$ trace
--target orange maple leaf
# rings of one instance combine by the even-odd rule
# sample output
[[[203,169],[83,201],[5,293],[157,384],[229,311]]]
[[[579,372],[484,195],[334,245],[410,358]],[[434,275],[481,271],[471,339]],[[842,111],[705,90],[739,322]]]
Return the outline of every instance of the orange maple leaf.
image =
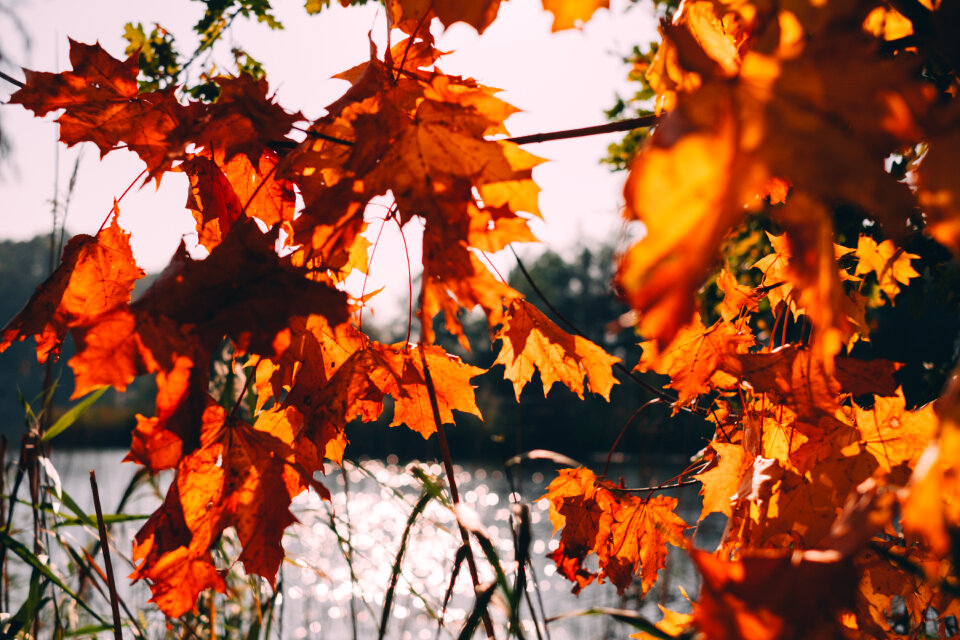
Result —
[[[824,364],[812,351],[794,346],[786,346],[769,353],[749,354],[737,354],[727,359],[725,365],[728,372],[742,377],[750,383],[756,391],[764,393],[775,393],[780,400],[800,417],[810,419],[815,423],[824,416],[831,417],[839,406],[838,397],[843,394],[862,395],[867,394],[894,395],[898,385],[893,375],[899,365],[883,359],[868,360],[842,357],[835,358],[835,370],[832,375],[828,373]]]
[[[567,334],[535,307],[522,299],[515,299],[509,304],[502,327],[495,337],[503,341],[501,349],[493,365],[503,364],[505,368],[504,377],[512,381],[518,402],[523,388],[531,380],[535,370],[539,370],[545,398],[555,382],[560,382],[583,399],[584,379],[589,390],[609,400],[610,391],[617,382],[612,372],[612,365],[620,360],[606,353],[602,348],[582,337]]]
[[[552,28],[554,32],[561,30],[582,27],[593,15],[599,8],[609,8],[609,0],[543,0],[542,4],[544,9],[553,13],[554,17]]]
[[[295,198],[292,186],[286,181],[274,179],[273,175],[277,160],[276,155],[270,151],[265,151],[256,166],[251,163],[246,155],[240,154],[221,167],[207,153],[189,156],[176,169],[189,175],[190,185],[186,206],[191,209],[196,220],[200,244],[209,251],[221,242],[222,237],[241,215],[258,218],[268,226],[294,219]]]
[[[70,58],[73,70],[57,74],[25,70],[26,84],[12,96],[10,102],[20,104],[41,116],[53,110],[66,109],[59,118],[60,140],[69,145],[92,140],[100,149],[102,156],[124,144],[146,163],[149,176],[158,179],[176,161],[185,157],[185,150],[191,144],[207,147],[222,165],[241,152],[255,165],[269,145],[284,138],[295,121],[303,119],[299,113],[289,114],[267,97],[267,83],[245,74],[235,78],[215,78],[221,92],[218,101],[211,104],[194,102],[182,106],[175,96],[176,86],[143,95],[138,92],[138,53],[123,61],[113,58],[99,44],[87,45],[70,40]]]
[[[755,289],[738,284],[736,277],[724,268],[717,277],[717,286],[724,294],[724,298],[717,308],[722,318],[729,323],[744,313],[758,312],[760,295]]]
[[[725,561],[700,550],[692,550],[691,554],[702,581],[701,595],[694,605],[693,623],[708,640],[767,640],[814,639],[840,637],[840,613],[853,608],[856,583],[850,561],[834,552],[782,552],[752,555],[737,561]]]
[[[722,513],[728,517],[732,516],[735,499],[744,477],[752,466],[754,456],[745,451],[744,447],[738,444],[711,442],[710,446],[716,454],[707,469],[694,476],[701,482],[701,493],[703,497],[703,504],[700,518],[701,520],[711,513]]]
[[[573,591],[577,593],[595,578],[610,578],[621,594],[630,585],[637,572],[641,573],[641,588],[645,594],[656,581],[658,571],[666,565],[666,544],[682,547],[687,545],[682,535],[687,525],[674,512],[678,500],[660,495],[646,500],[625,493],[623,489],[583,468],[560,470],[543,497],[550,502],[549,516],[556,530],[562,528],[559,546],[549,557],[554,560],[562,574],[575,583]],[[599,562],[599,574],[586,570],[582,565],[589,554],[596,554]]]
[[[907,285],[911,279],[921,276],[910,264],[911,260],[919,259],[918,255],[909,253],[897,248],[891,240],[885,240],[879,244],[870,236],[860,235],[856,252],[858,260],[855,273],[861,275],[873,272],[877,278],[880,288],[892,302],[900,291],[900,284]]]
[[[486,139],[490,135],[504,133],[503,120],[516,110],[495,96],[496,90],[483,87],[472,80],[425,72],[408,65],[433,63],[437,57],[430,54],[430,38],[408,41],[417,58],[404,60],[405,73],[395,73],[391,53],[384,62],[372,56],[368,63],[349,72],[354,84],[342,98],[329,106],[329,114],[310,126],[314,135],[288,156],[277,171],[299,185],[306,205],[303,214],[291,224],[295,242],[303,245],[313,260],[329,265],[350,248],[363,226],[364,207],[373,197],[392,193],[401,224],[419,215],[424,221],[423,294],[420,313],[428,342],[433,341],[433,317],[442,310],[447,328],[466,343],[458,317],[460,308],[482,307],[492,328],[500,322],[502,305],[519,294],[493,276],[471,252],[471,247],[484,250],[501,248],[511,241],[529,241],[532,237],[520,212],[536,216],[538,189],[532,178],[532,168],[542,161],[510,142]]]
[[[124,61],[113,58],[99,44],[87,45],[70,39],[70,60],[74,70],[58,74],[25,70],[26,85],[10,97],[10,103],[20,104],[41,116],[53,110],[66,109],[58,119],[60,140],[69,145],[92,140],[99,148],[102,156],[124,143],[145,162],[151,175],[158,175],[169,168],[185,147],[185,142],[168,141],[168,136],[179,125],[193,116],[194,112],[177,101],[173,88],[142,95],[138,93],[138,54],[131,55]]]
[[[72,238],[64,249],[60,266],[33,294],[25,307],[4,327],[0,341],[0,353],[16,340],[22,340],[33,334],[37,341],[38,360],[43,363],[51,353],[57,358],[64,335],[70,328],[89,325],[96,318],[129,303],[135,280],[144,277],[144,272],[135,263],[129,243],[129,234],[123,231],[117,223],[118,209],[115,203],[110,223],[95,236],[79,235]]]
[[[728,373],[725,367],[726,360],[735,354],[744,353],[755,343],[748,329],[739,330],[731,323],[720,320],[708,329],[704,327],[698,313],[693,315],[692,322],[681,329],[667,347],[661,351],[655,341],[642,342],[643,354],[635,370],[652,371],[671,376],[668,386],[678,391],[678,405],[684,405],[693,402],[702,394],[714,389],[731,389],[738,383],[737,377]]]
[[[253,426],[236,420],[210,399],[202,417],[199,448],[183,457],[164,503],[138,533],[134,549],[134,560],[140,561],[133,574],[134,579],[148,579],[158,606],[168,615],[177,617],[192,608],[200,590],[209,587],[223,589],[223,583],[214,568],[209,552],[225,528],[234,526],[243,549],[239,557],[246,571],[258,574],[273,582],[283,556],[281,540],[284,529],[296,520],[289,509],[291,500],[307,486],[312,486],[325,498],[330,499],[327,490],[313,479],[311,473],[296,464],[291,446],[295,434],[292,425],[268,411]]]

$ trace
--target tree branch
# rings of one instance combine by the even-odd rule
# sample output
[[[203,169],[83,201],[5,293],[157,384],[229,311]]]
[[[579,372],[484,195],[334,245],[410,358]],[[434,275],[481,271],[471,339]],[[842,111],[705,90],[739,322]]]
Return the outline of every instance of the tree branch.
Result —
[[[550,132],[546,132],[514,137],[498,139],[494,141],[512,142],[519,145],[590,136],[608,133],[632,130],[645,127],[654,126],[659,121],[659,116],[651,114],[635,118],[600,125]],[[346,146],[353,146],[354,142],[338,138],[310,130],[298,129],[311,137]]]
[[[640,117],[594,126],[514,137],[503,139],[519,145],[590,136],[614,132],[629,131],[635,129],[657,125],[659,117],[653,114]]]
[[[23,88],[25,86],[24,82],[18,80],[1,71],[0,72],[0,78],[9,82],[15,85],[19,88]]]

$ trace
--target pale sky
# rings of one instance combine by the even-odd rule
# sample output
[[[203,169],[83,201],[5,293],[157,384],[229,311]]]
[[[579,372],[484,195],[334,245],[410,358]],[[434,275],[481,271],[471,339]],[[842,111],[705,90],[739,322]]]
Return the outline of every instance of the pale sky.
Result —
[[[484,84],[504,89],[501,97],[524,111],[506,121],[512,135],[603,124],[603,110],[613,105],[617,91],[626,96],[633,89],[626,81],[627,67],[620,59],[635,45],[654,39],[656,27],[650,4],[613,0],[611,11],[600,10],[582,31],[550,32],[552,16],[542,10],[539,0],[512,0],[502,3],[497,21],[479,37],[472,28],[459,23],[443,33],[436,27],[438,49],[454,52],[437,63],[442,72],[473,77]],[[13,151],[0,177],[0,236],[21,240],[49,231],[57,162],[61,200],[75,161],[82,155],[77,185],[72,198],[67,227],[73,233],[95,233],[117,198],[144,167],[131,152],[115,151],[100,162],[98,150],[91,142],[56,152],[54,114],[39,120],[18,105],[0,106],[0,123]],[[254,22],[242,21],[234,27],[218,60],[228,66],[232,44],[242,47],[264,64],[271,87],[283,107],[315,119],[348,88],[347,83],[329,77],[369,58],[368,31],[380,43],[384,42],[385,20],[379,3],[343,9],[337,3],[317,16],[306,16],[301,3],[277,0],[273,4],[286,30],[276,32]],[[147,32],[157,22],[175,35],[181,52],[191,52],[195,40],[190,29],[202,13],[203,4],[188,1],[28,0],[12,6],[29,33],[29,50],[11,23],[0,17],[0,38],[9,63],[42,71],[59,71],[68,68],[68,36],[87,44],[98,40],[114,57],[123,58],[123,24],[142,22]],[[620,229],[623,174],[613,174],[598,161],[620,134],[528,145],[525,149],[550,160],[534,170],[534,178],[541,187],[540,206],[546,222],[532,225],[543,246],[564,253],[579,245],[617,239]],[[195,243],[194,221],[185,207],[187,183],[183,176],[166,174],[158,191],[151,185],[131,191],[120,204],[120,224],[129,231],[135,256],[144,270],[157,271],[164,267],[183,237]],[[367,291],[387,287],[372,305],[379,324],[406,311],[407,277],[402,245],[394,224],[385,230],[372,264]],[[406,234],[416,275],[420,243],[415,230],[408,228]],[[501,254],[494,259],[503,273],[513,267],[514,259]],[[0,80],[0,100],[5,101],[15,88]],[[541,249],[520,246],[521,255],[532,256]],[[8,65],[5,70],[18,78],[23,77]]]

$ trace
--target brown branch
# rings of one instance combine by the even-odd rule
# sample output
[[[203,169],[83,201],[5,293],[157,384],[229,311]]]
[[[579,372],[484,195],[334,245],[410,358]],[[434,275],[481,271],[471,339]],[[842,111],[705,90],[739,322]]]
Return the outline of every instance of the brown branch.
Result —
[[[658,120],[658,116],[651,114],[635,118],[594,126],[552,132],[540,133],[523,136],[514,137],[503,139],[519,145],[590,136],[623,131],[628,131],[639,128],[654,126]]]
[[[25,83],[16,79],[1,71],[0,72],[0,78],[9,82],[15,85],[20,88],[23,88],[25,85]]]
[[[538,133],[529,135],[498,139],[493,141],[512,142],[519,145],[598,135],[608,133],[632,130],[645,127],[654,126],[658,121],[659,117],[653,114],[600,125],[557,131]],[[338,138],[311,130],[298,129],[311,137],[346,146],[353,146],[354,142]]]

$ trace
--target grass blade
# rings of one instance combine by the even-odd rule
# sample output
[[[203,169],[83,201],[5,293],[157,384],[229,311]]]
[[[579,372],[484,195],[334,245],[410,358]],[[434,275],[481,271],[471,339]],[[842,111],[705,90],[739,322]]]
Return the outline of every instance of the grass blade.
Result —
[[[676,640],[674,636],[669,635],[658,628],[646,618],[633,611],[608,607],[596,607],[592,608],[576,610],[563,613],[549,618],[549,622],[575,617],[595,615],[606,615],[637,628],[654,637],[664,640]]]
[[[24,545],[4,531],[0,531],[0,546],[10,550],[60,588],[67,594],[80,606],[102,624],[108,624],[105,620],[74,592],[43,562]]]
[[[95,402],[111,387],[105,386],[96,390],[89,394],[65,413],[44,433],[41,439],[43,442],[47,442],[67,429]]]
[[[473,609],[457,640],[470,640],[473,636],[482,618],[486,613],[492,596],[495,591],[497,586],[497,582],[493,582],[484,588],[477,590],[477,598]]]
[[[432,498],[431,492],[425,490],[421,495],[409,517],[402,535],[400,545],[392,568],[389,586],[385,595],[378,640],[383,640],[390,614],[394,593],[401,569],[403,557],[405,552],[411,530],[416,520]]]

